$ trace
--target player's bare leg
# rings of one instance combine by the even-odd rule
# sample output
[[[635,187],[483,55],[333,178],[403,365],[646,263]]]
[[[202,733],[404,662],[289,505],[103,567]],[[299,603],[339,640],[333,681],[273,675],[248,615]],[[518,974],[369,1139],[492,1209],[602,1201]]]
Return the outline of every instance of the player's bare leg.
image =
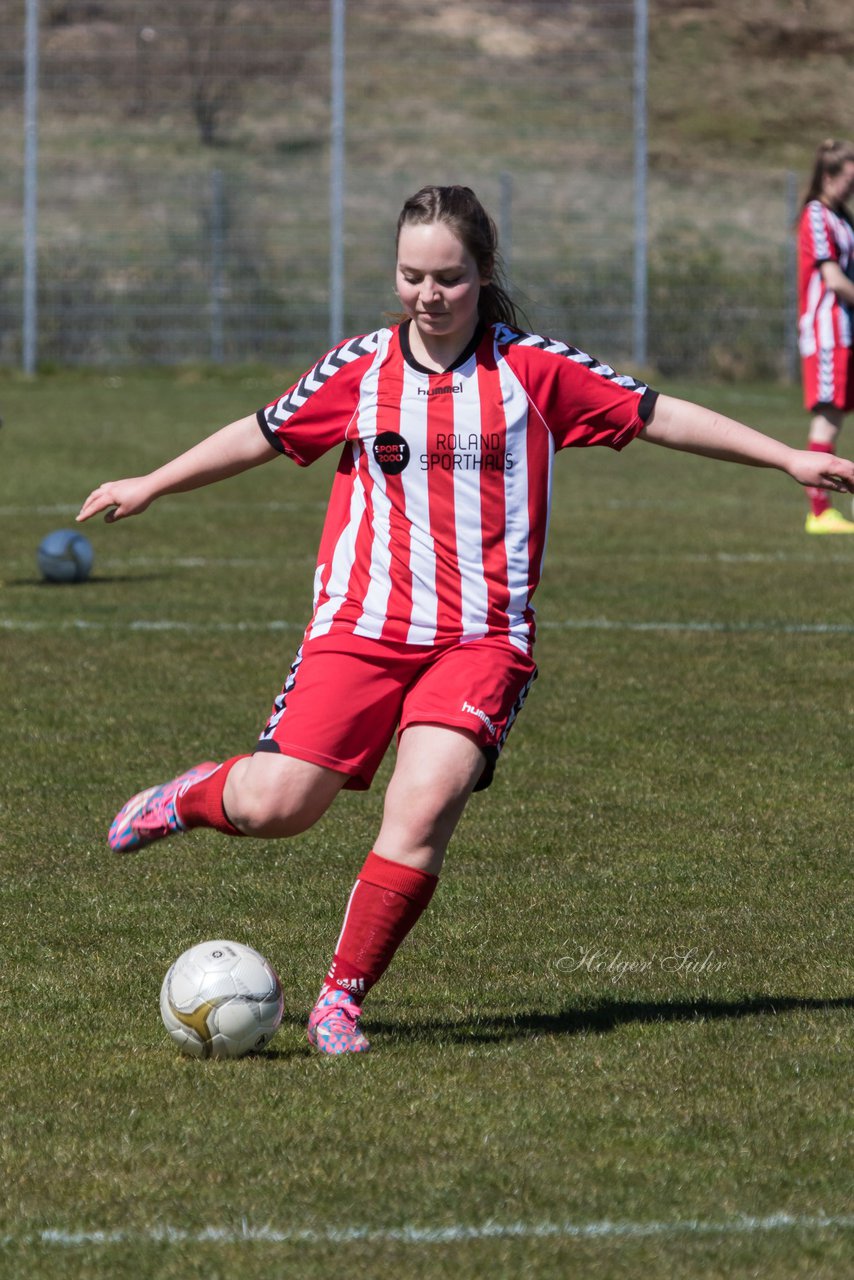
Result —
[[[313,826],[325,812],[347,780],[346,774],[297,758],[276,753],[260,752],[236,761],[225,782],[222,799],[224,810],[231,822],[242,834],[264,838],[279,838],[297,835]]]
[[[211,762],[196,766],[168,782],[143,790],[124,805],[110,828],[109,843],[116,852],[133,852],[154,842],[196,827],[209,827],[233,836],[248,835],[269,838],[292,836],[308,829],[321,817],[348,778],[342,773],[289,756],[269,753],[234,758],[219,764]]]
[[[462,729],[428,724],[416,724],[407,728],[401,736],[396,766],[386,794],[382,824],[373,849],[381,856],[438,875],[451,837],[484,767],[484,755],[473,734]]]
[[[473,735],[462,730],[427,724],[409,726],[400,737],[397,763],[386,796],[381,830],[351,893],[334,957],[308,1024],[309,1041],[327,1055],[366,1051],[370,1045],[358,1026],[363,997],[380,978],[402,942],[429,903],[436,886],[448,843],[484,767],[484,756]]]

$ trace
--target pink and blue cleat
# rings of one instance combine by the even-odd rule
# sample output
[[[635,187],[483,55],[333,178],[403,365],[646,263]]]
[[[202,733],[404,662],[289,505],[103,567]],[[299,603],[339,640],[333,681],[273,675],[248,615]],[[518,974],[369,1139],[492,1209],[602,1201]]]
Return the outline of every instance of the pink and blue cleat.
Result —
[[[369,1042],[358,1028],[358,1020],[361,1014],[361,1008],[351,993],[333,988],[323,989],[309,1018],[307,1033],[309,1042],[322,1053],[330,1055],[366,1052],[371,1048]]]
[[[133,796],[117,814],[109,830],[108,843],[113,850],[120,853],[133,852],[155,841],[183,831],[175,806],[176,798],[190,785],[215,771],[219,766],[213,762],[206,762],[195,766],[170,781],[147,789]]]

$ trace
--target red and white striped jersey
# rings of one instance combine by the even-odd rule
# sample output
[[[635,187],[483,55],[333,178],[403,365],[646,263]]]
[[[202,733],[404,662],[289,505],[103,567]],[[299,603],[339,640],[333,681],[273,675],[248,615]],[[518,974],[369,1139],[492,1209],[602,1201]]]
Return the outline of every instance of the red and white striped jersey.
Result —
[[[815,355],[817,351],[852,346],[852,311],[824,282],[820,269],[822,262],[836,261],[844,273],[854,282],[854,228],[846,218],[830,209],[817,199],[807,203],[801,215],[799,231],[799,350],[802,357]]]
[[[257,413],[260,427],[274,446],[303,466],[343,443],[320,546],[315,581],[315,605],[307,637],[342,631],[404,643],[432,645],[499,634],[527,654],[534,643],[533,595],[540,577],[548,530],[554,453],[564,447],[603,444],[619,450],[639,433],[653,408],[655,392],[568,345],[502,325],[481,329],[451,369],[437,374],[419,365],[410,352],[407,323],[346,341],[332,350],[281,397]]]

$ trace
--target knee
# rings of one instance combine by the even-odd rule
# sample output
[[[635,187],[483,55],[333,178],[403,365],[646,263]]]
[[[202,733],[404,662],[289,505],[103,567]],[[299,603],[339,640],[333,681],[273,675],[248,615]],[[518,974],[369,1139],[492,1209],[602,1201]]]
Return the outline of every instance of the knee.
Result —
[[[295,836],[309,829],[322,815],[331,800],[307,779],[294,777],[282,758],[282,768],[272,768],[256,756],[240,762],[229,775],[223,797],[224,807],[230,821],[241,831],[248,835],[275,838]]]
[[[226,803],[226,811],[229,819],[238,830],[249,836],[276,838],[295,836],[310,828],[316,820],[316,816],[310,815],[305,807],[296,807],[249,787],[242,787]]]

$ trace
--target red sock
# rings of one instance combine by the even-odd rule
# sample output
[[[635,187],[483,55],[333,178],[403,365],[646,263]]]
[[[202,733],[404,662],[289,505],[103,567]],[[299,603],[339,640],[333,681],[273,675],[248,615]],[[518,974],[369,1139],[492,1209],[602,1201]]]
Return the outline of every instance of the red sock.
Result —
[[[209,775],[193,783],[176,798],[176,813],[183,827],[187,830],[200,827],[208,827],[232,836],[243,835],[229,820],[223,806],[223,790],[230,770],[238,761],[249,757],[242,755],[227,760]]]
[[[378,981],[390,963],[400,945],[429,903],[438,882],[437,876],[379,856],[372,851],[368,856],[352,890],[342,929],[324,986],[346,990],[361,997]]]
[[[831,506],[830,499],[826,490],[809,487],[807,492],[811,507],[812,514],[816,516],[820,515]],[[810,451],[835,455],[835,445],[823,442],[809,441],[808,446]]]

